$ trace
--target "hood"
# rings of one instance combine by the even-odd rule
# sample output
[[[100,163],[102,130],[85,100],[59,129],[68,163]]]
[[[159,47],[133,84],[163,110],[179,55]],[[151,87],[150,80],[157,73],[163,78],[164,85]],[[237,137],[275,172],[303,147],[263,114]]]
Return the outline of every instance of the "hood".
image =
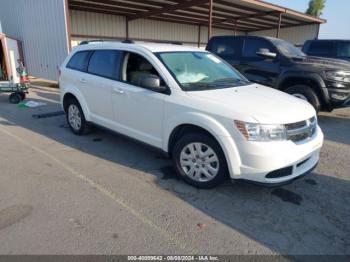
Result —
[[[233,120],[238,120],[247,121],[246,118],[253,119],[262,124],[287,124],[302,121],[315,116],[316,113],[314,109],[309,103],[277,90],[257,84],[252,84],[252,85],[212,90],[198,91],[188,92],[194,98],[205,100],[207,105],[205,110],[210,110],[210,113],[232,117]]]
[[[298,64],[303,64],[301,65],[309,66],[314,68],[318,68],[324,70],[343,70],[350,71],[350,62],[348,62],[343,60],[327,58],[310,56],[306,56],[304,57],[292,58],[292,61]]]

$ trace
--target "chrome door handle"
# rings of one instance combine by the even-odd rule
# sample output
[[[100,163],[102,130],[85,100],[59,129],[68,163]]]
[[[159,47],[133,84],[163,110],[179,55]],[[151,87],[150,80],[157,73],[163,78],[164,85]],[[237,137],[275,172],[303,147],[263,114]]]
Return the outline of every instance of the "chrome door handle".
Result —
[[[125,91],[123,89],[117,88],[115,88],[113,89],[114,93],[121,94],[125,94]]]
[[[88,82],[86,80],[82,78],[81,80],[80,78],[80,82],[84,84]]]

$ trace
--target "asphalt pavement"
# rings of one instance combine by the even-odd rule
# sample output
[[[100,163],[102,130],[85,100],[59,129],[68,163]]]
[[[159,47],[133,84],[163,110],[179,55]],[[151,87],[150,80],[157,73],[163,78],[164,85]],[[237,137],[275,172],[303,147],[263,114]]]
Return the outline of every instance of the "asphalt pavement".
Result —
[[[67,125],[59,104],[58,90],[54,88],[40,87],[31,89],[28,100],[43,102],[47,105],[37,108],[23,108],[8,103],[7,95],[0,95],[0,254],[122,254],[126,255],[145,254],[277,254],[285,255],[312,254],[350,254],[350,108],[320,114],[319,121],[326,138],[319,165],[313,173],[289,185],[272,189],[237,183],[228,183],[211,190],[198,190],[177,179],[171,165],[171,161],[152,149],[106,130],[95,128],[87,136],[79,137],[72,134]],[[55,113],[38,119],[32,116],[48,113]]]

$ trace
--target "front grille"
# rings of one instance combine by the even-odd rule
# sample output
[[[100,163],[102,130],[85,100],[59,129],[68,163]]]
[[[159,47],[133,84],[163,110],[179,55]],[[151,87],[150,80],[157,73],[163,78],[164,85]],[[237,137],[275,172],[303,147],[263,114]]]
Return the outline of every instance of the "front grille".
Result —
[[[293,170],[293,166],[289,166],[289,167],[284,168],[273,171],[269,173],[264,177],[268,178],[278,178],[292,175]]]
[[[317,122],[316,117],[313,117],[307,120],[294,123],[287,124],[285,125],[287,132],[287,136],[288,140],[290,140],[294,142],[299,142],[312,137],[315,134],[317,126]]]
[[[288,131],[289,130],[296,129],[304,127],[306,125],[306,121],[303,121],[299,122],[288,124],[285,125]]]

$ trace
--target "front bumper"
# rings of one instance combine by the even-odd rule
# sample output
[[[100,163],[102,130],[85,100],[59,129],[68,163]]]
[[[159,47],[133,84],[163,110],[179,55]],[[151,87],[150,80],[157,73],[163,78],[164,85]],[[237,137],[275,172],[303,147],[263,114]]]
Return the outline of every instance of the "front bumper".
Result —
[[[348,84],[347,84],[328,81],[326,82],[329,100],[329,105],[333,108],[331,109],[338,108],[349,107],[350,105],[350,85]]]
[[[320,153],[324,137],[321,129],[317,126],[317,130],[312,138],[296,143],[291,141],[271,142],[255,142],[241,141],[236,144],[239,149],[240,161],[239,174],[231,174],[231,178],[234,179],[249,181],[266,184],[278,184],[288,182],[309,172],[316,166],[319,160]]]
[[[270,187],[278,187],[286,185],[291,183],[309,174],[315,169],[316,169],[318,163],[316,163],[312,168],[301,174],[289,180],[283,181],[285,182],[270,183],[258,182],[244,179],[240,179],[232,180],[235,182],[240,182],[257,185],[259,186]]]

